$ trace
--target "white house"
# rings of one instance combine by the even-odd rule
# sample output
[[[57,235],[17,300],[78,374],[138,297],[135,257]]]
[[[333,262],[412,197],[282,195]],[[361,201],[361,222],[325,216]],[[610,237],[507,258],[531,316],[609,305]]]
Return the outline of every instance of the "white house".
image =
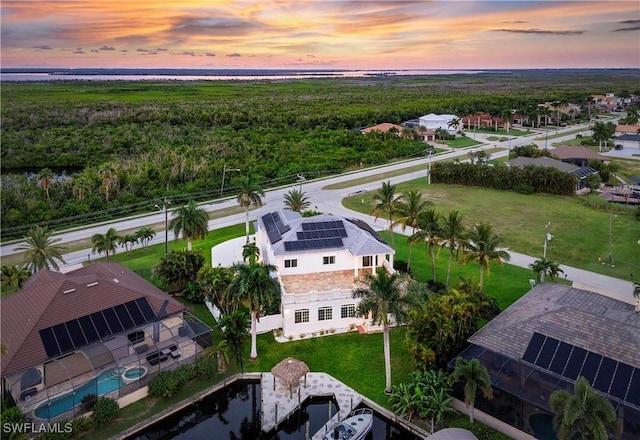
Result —
[[[419,117],[419,125],[427,129],[434,130],[434,131],[438,129],[444,130],[453,135],[459,130],[459,123],[455,125],[450,126],[451,120],[460,120],[456,115],[446,114],[435,114],[431,113],[424,116]]]
[[[393,272],[393,256],[395,251],[366,223],[360,220],[342,218],[326,214],[303,219],[297,212],[284,210],[269,213],[258,218],[256,225],[256,243],[260,250],[263,262],[277,267],[277,276],[282,288],[282,330],[285,337],[310,336],[314,333],[329,332],[347,329],[353,325],[366,327],[368,325],[363,318],[354,316],[359,300],[352,297],[353,289],[359,285],[358,280],[365,273],[373,273],[377,267],[384,266]]]

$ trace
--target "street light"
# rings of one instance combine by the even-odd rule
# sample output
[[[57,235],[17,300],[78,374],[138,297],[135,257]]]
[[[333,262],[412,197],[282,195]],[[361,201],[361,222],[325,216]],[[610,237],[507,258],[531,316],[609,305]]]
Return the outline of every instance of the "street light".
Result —
[[[297,182],[298,183],[300,184],[300,193],[302,193],[302,185],[306,180],[305,176],[300,174],[297,174],[298,179]]]
[[[164,212],[165,216],[165,255],[167,255],[168,251],[168,206],[169,206],[171,202],[165,197],[163,201],[163,205],[159,207],[156,203],[155,208]]]
[[[608,248],[608,260],[609,264],[613,266],[612,251],[612,220],[614,216],[617,218],[617,214],[612,214],[614,213],[609,212],[609,227]]]
[[[429,154],[428,155],[429,164],[428,171],[428,185],[431,185],[431,170],[432,156],[433,150],[431,147],[428,151]]]
[[[543,250],[543,260],[546,260],[547,252],[547,246],[548,242],[552,240],[553,236],[547,229],[550,227],[551,223],[549,221],[545,227],[545,236]],[[541,282],[544,282],[544,277],[545,273],[544,269],[541,273]]]
[[[225,178],[227,170],[228,171],[242,171],[239,169],[235,168],[231,168],[227,169],[226,166],[226,164],[224,164],[223,167],[223,175],[221,189],[220,195],[223,196],[224,186]]]

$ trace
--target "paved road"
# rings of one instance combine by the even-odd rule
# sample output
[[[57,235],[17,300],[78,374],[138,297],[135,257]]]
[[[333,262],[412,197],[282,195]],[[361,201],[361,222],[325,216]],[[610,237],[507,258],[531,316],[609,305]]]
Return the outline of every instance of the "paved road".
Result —
[[[348,210],[342,206],[341,200],[346,197],[357,197],[356,191],[368,191],[377,189],[383,180],[389,180],[395,184],[426,176],[429,165],[429,159],[422,158],[318,180],[308,181],[303,184],[303,190],[312,202],[312,207],[321,212],[347,217],[355,217],[367,221],[380,231],[387,227],[387,222],[382,219],[376,221],[373,217]],[[468,135],[484,143],[480,146],[450,151],[433,156],[430,160],[434,162],[457,157],[466,161],[469,151],[487,150],[495,147],[506,148],[535,143],[542,148],[547,144],[550,149],[552,143],[575,138],[575,132],[562,137],[554,137],[547,142],[533,139],[545,136],[544,128],[529,136],[513,137],[510,141],[492,142],[486,139],[492,135],[477,133]],[[88,238],[97,233],[103,233],[109,227],[114,227],[117,231],[134,230],[144,226],[165,222],[164,213],[159,211],[151,214],[101,224],[56,234],[55,238],[60,238],[62,244]],[[632,283],[566,266],[561,266],[570,279],[583,286],[601,292],[608,291],[631,302]],[[397,176],[343,189],[329,190],[323,188],[329,185],[344,182],[363,177],[374,176],[382,173],[411,167],[416,165],[424,165],[424,171],[415,171]],[[267,212],[284,208],[283,195],[297,184],[285,187],[267,191],[263,200],[263,206],[250,212],[251,221]],[[209,229],[212,230],[245,222],[245,213],[240,213],[209,221]],[[93,257],[90,248],[65,254],[66,268],[71,267],[87,261]],[[238,206],[234,197],[201,205],[205,210],[211,211]],[[512,258],[511,264],[528,267],[536,258],[511,252]],[[15,253],[16,243],[4,245],[0,248],[0,255],[9,255]],[[578,128],[588,131],[588,124],[568,127],[558,132],[573,132]],[[151,242],[151,244],[163,243],[166,235],[161,231]],[[492,154],[494,158],[508,156],[508,149]],[[176,238],[170,231],[167,238],[172,241]],[[549,130],[549,136],[555,135],[557,130]]]

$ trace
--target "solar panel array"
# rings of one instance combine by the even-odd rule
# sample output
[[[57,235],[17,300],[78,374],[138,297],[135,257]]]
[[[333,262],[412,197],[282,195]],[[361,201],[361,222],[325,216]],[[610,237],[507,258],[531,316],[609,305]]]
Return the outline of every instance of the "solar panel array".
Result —
[[[354,224],[361,229],[365,230],[367,232],[375,238],[375,239],[384,244],[388,244],[387,243],[369,224],[361,220],[353,218],[347,220]]]
[[[282,238],[282,234],[290,230],[291,229],[289,225],[285,225],[277,212],[271,212],[273,213],[268,213],[261,217],[263,223],[269,239],[270,243],[273,244],[281,240]]]
[[[156,316],[146,298],[142,297],[138,299],[71,320],[39,331],[40,336],[46,352],[50,358],[72,351],[80,347],[133,328],[154,320]]]
[[[523,356],[523,360],[574,381],[580,376],[584,376],[589,382],[593,388],[621,400],[640,407],[640,369],[584,349],[535,332],[533,335]]]
[[[302,223],[302,231],[296,232],[297,240],[284,242],[285,251],[313,250],[331,248],[342,247],[343,243],[342,238],[347,238],[347,233],[342,220],[330,220],[330,221]]]

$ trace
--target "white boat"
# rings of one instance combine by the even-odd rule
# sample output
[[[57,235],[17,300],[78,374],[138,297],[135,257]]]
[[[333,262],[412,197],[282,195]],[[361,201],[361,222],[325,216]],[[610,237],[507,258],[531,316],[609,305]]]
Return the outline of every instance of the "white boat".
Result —
[[[362,440],[372,428],[373,420],[373,413],[371,409],[367,408],[362,408],[352,411],[347,418],[340,422],[335,424],[331,430],[325,435],[324,440]]]

